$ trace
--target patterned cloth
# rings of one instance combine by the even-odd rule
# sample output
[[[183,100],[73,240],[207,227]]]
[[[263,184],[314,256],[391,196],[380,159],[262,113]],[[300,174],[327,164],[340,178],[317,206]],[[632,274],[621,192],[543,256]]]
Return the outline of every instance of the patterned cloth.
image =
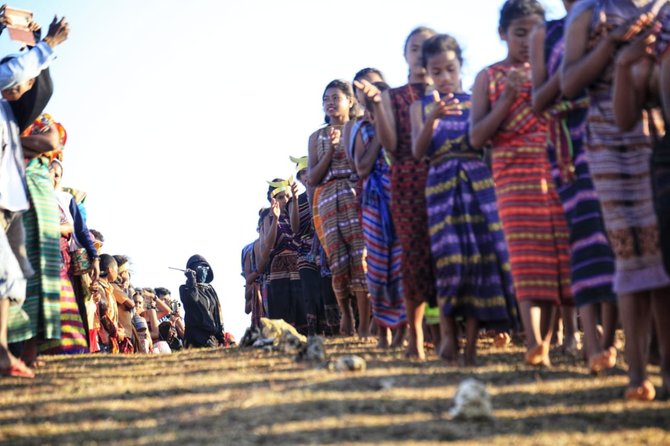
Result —
[[[318,333],[325,333],[329,331],[326,317],[323,297],[320,284],[321,278],[313,248],[314,238],[315,233],[311,215],[311,208],[307,194],[306,192],[298,196],[298,208],[300,224],[299,232],[297,238],[299,242],[298,257],[298,267],[302,288],[302,293],[305,304],[305,308],[307,320],[307,331],[308,335],[314,335]]]
[[[605,231],[600,204],[594,188],[583,147],[587,112],[589,101],[586,95],[573,100],[558,100],[547,112],[549,131],[548,152],[555,184],[567,219],[570,237],[570,256],[572,292],[577,306],[602,302],[616,302],[616,295],[613,290],[614,266],[614,256]],[[563,33],[565,26],[565,19],[548,22],[546,26],[545,54],[548,76],[551,76],[559,70],[564,51]]]
[[[502,328],[516,321],[517,313],[507,248],[496,206],[496,198],[490,171],[479,154],[468,143],[468,125],[471,103],[469,94],[457,93],[456,97],[462,105],[463,115],[441,118],[433,131],[433,136],[427,153],[430,159],[430,167],[425,191],[428,209],[428,219],[432,253],[435,264],[437,295],[445,315],[452,317],[474,317],[485,326]],[[433,96],[423,98],[423,119],[435,105]]]
[[[631,131],[623,132],[615,125],[612,95],[614,64],[610,63],[598,79],[589,86],[588,93],[591,102],[589,108],[585,143],[588,163],[594,185],[601,203],[606,230],[616,258],[616,269],[613,289],[618,293],[630,293],[656,289],[670,285],[670,278],[664,270],[659,245],[659,230],[653,208],[650,175],[651,140],[648,129],[648,117],[646,113]],[[595,2],[587,2],[581,7],[592,6],[591,34],[594,39],[596,28],[604,24],[608,28],[616,27],[640,12],[639,8],[652,3],[651,1],[613,0],[599,0]],[[573,13],[578,14],[585,10],[577,8]]]
[[[30,197],[31,207],[23,216],[26,234],[26,247],[31,265],[36,273],[27,280],[26,300],[22,308],[28,315],[29,319],[24,319],[14,310],[10,310],[8,329],[8,339],[10,343],[24,341],[38,336],[44,339],[59,339],[61,335],[61,323],[60,308],[61,274],[60,234],[58,206],[52,180],[48,171],[48,159],[40,157],[31,160],[26,168],[26,179]]]
[[[298,267],[298,245],[293,236],[288,218],[284,213],[279,218],[275,245],[270,255],[268,280],[269,284],[269,292],[267,306],[269,319],[282,319],[293,326],[302,333],[307,333],[307,324],[305,306],[302,294],[302,289]]]
[[[71,278],[68,273],[71,268],[71,260],[69,252],[69,243],[70,237],[65,236],[61,236],[60,242],[62,259],[62,264],[60,273],[61,285],[60,303],[61,325],[61,339],[56,339],[48,340],[40,345],[40,353],[45,354],[72,354],[88,352],[87,334],[84,328],[72,285]]]
[[[402,291],[401,270],[401,250],[399,241],[394,230],[390,212],[391,189],[390,176],[390,168],[383,148],[380,148],[375,164],[363,183],[362,202],[362,219],[363,235],[367,252],[367,283],[371,298],[372,313],[378,324],[384,327],[395,328],[407,324],[407,319]],[[374,125],[366,121],[356,128],[361,136],[365,150],[371,150],[370,146],[374,135]]]
[[[409,111],[411,104],[425,94],[424,84],[409,84],[389,90],[396,125],[397,145],[393,157],[391,172],[392,195],[391,202],[391,211],[396,233],[400,242],[402,259],[401,264],[404,296],[406,300],[417,302],[428,302],[434,306],[436,302],[435,280],[431,255],[426,208],[426,203],[424,191],[428,172],[427,162],[415,160],[411,152],[411,126]]]
[[[313,200],[313,218],[315,229],[328,260],[328,266],[332,274],[333,289],[337,294],[346,295],[350,293],[363,292],[367,291],[365,273],[365,249],[359,215],[359,204],[351,177],[353,172],[343,146],[339,145],[334,151],[328,171],[320,185],[315,188]],[[328,150],[330,142],[327,136],[327,126],[318,131],[318,159],[322,158]]]
[[[531,107],[531,84],[529,74],[507,117],[493,139],[492,168],[496,191],[498,209],[508,247],[517,301],[546,301],[557,305],[572,303],[568,243],[569,235],[563,209],[554,185],[546,149],[547,127],[545,120],[534,114]],[[506,78],[512,67],[502,62],[487,68],[489,83],[489,101],[493,106],[504,90]]]

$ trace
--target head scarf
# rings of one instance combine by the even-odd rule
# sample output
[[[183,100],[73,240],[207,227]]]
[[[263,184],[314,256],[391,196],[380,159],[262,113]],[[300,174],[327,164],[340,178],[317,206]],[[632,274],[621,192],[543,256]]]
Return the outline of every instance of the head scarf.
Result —
[[[55,160],[63,161],[63,152],[64,146],[67,141],[67,133],[63,125],[55,121],[51,115],[47,113],[43,113],[38,118],[34,120],[32,124],[22,132],[22,136],[40,135],[47,132],[51,129],[55,129],[59,135],[59,147],[54,150],[39,155],[49,158],[49,164]]]

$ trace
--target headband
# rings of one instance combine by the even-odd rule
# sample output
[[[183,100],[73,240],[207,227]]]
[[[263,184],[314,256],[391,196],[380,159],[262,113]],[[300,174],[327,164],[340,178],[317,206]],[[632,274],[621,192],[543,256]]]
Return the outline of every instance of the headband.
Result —
[[[290,156],[290,160],[294,163],[296,163],[296,169],[298,172],[308,167],[308,157],[306,156],[300,157],[296,157]]]
[[[267,182],[273,189],[270,195],[273,198],[278,194],[286,191],[290,189],[290,187],[293,183],[293,178],[292,176],[285,180],[272,182],[271,180]]]

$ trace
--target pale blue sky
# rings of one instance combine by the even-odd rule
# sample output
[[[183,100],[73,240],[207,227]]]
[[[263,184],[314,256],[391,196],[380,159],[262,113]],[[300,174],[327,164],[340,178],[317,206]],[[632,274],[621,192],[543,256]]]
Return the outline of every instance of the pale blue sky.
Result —
[[[267,180],[295,173],[288,156],[306,156],[308,135],[322,124],[321,96],[326,83],[335,78],[351,79],[357,70],[369,66],[381,69],[391,87],[406,83],[407,68],[403,58],[404,38],[419,24],[456,36],[464,50],[464,86],[469,87],[479,69],[504,57],[505,51],[496,31],[501,0],[436,1],[346,0],[340,2],[252,0],[239,1],[107,0],[16,1],[8,5],[33,11],[45,34],[53,14],[67,17],[71,26],[70,39],[57,49],[58,58],[51,67],[56,92],[46,110],[68,130],[63,184],[87,191],[89,226],[102,232],[106,239],[104,252],[130,256],[135,286],[168,287],[175,296],[184,277],[167,266],[183,268],[189,256],[197,252],[207,258],[216,274],[213,284],[223,304],[225,327],[239,338],[250,321],[243,311],[243,281],[240,275],[240,250],[254,239],[258,208],[266,205]],[[561,0],[542,0],[551,19],[564,15]],[[15,53],[19,48],[4,32],[0,38],[0,52]]]

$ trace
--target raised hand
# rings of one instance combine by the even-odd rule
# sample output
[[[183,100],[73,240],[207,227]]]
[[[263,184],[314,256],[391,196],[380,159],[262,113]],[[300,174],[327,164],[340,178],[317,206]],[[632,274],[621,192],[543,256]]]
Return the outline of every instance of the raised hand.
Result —
[[[523,84],[528,80],[529,76],[528,68],[530,64],[526,63],[520,68],[515,67],[510,70],[507,76],[505,83],[504,90],[502,94],[503,98],[513,99],[517,97],[521,92],[523,88]]]
[[[654,50],[653,46],[656,41],[656,34],[660,29],[661,24],[657,22],[655,25],[635,38],[618,53],[617,58],[617,64],[621,66],[629,66],[634,64],[644,58],[648,58],[653,59],[654,55]]]
[[[329,139],[330,139],[331,147],[334,148],[338,146],[340,142],[341,133],[341,129],[330,126],[327,130]]]
[[[276,199],[272,198],[271,201],[271,215],[276,219],[278,219],[280,215],[281,211],[279,203]]]
[[[436,89],[433,92],[433,97],[434,103],[427,117],[427,121],[433,121],[448,116],[456,116],[463,114],[460,102],[452,93],[441,99]]]
[[[370,99],[375,103],[381,103],[381,93],[379,89],[368,81],[364,79],[361,80],[354,80],[353,82],[356,87],[361,91]]]
[[[187,283],[192,285],[196,283],[196,274],[194,270],[190,269],[186,269],[185,271],[185,275],[187,279]]]
[[[69,24],[64,16],[59,21],[55,15],[54,18],[49,26],[49,30],[47,35],[43,40],[53,48],[59,45],[64,42],[68,38],[70,30]]]
[[[294,199],[297,199],[299,194],[298,191],[298,187],[297,183],[293,182],[290,187],[292,196]]]

